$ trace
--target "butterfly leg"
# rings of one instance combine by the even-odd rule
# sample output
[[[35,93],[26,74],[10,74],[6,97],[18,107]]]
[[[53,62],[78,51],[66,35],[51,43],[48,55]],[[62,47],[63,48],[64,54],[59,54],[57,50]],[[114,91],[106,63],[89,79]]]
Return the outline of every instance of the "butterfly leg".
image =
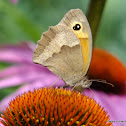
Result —
[[[54,86],[59,80],[59,77],[54,83],[49,86],[49,88]]]

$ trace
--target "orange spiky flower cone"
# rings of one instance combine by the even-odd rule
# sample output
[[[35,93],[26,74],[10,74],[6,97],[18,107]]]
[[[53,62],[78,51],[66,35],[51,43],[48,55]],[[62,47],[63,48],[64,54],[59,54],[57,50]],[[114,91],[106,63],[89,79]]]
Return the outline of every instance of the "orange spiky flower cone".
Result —
[[[58,125],[67,126],[112,126],[112,123],[108,122],[109,118],[106,111],[104,111],[102,107],[91,98],[85,96],[81,93],[76,92],[65,89],[42,88],[40,89],[32,91],[34,92],[29,91],[29,92],[17,97],[13,100],[12,100],[7,108],[4,112],[4,115],[1,116],[3,120],[1,120],[1,123],[5,126],[25,126],[23,125],[30,126],[42,126],[40,125],[49,126],[60,126]]]

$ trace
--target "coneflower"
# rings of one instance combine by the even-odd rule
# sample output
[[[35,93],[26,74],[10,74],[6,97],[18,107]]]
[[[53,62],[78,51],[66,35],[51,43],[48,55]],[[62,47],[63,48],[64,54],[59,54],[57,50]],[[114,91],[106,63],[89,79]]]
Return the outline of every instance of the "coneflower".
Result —
[[[87,97],[89,96],[84,96],[83,94],[78,92],[65,89],[61,89],[54,88],[56,89],[50,88],[43,88],[36,90],[36,88],[33,92],[29,91],[29,92],[17,97],[13,100],[11,101],[9,105],[6,109],[1,116],[2,118],[0,121],[4,126],[43,126],[41,125],[48,126],[60,126],[58,125],[65,126],[112,126],[112,123],[108,122],[109,118],[106,111],[97,103],[91,98]]]

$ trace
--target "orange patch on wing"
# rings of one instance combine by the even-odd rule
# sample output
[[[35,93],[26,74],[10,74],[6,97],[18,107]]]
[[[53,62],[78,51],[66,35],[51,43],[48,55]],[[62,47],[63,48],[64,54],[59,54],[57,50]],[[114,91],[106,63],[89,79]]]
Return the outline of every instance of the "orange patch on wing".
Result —
[[[89,67],[90,61],[90,48],[91,50],[90,44],[88,40],[88,38],[80,38],[80,40],[82,49],[84,64],[84,76],[86,74]]]

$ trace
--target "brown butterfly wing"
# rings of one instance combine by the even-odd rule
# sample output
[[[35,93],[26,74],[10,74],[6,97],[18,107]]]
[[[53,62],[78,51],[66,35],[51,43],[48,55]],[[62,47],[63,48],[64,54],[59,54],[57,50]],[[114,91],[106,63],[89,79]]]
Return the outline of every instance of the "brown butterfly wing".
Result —
[[[34,51],[33,60],[34,63],[37,63],[47,67],[48,69],[57,75],[64,80],[67,84],[71,85],[82,79],[84,75],[83,64],[83,59],[81,47],[79,39],[77,37],[70,28],[65,26],[66,25],[56,25],[58,26],[50,27],[49,31],[45,32],[42,36],[41,40],[38,41],[38,44],[36,50]]]

